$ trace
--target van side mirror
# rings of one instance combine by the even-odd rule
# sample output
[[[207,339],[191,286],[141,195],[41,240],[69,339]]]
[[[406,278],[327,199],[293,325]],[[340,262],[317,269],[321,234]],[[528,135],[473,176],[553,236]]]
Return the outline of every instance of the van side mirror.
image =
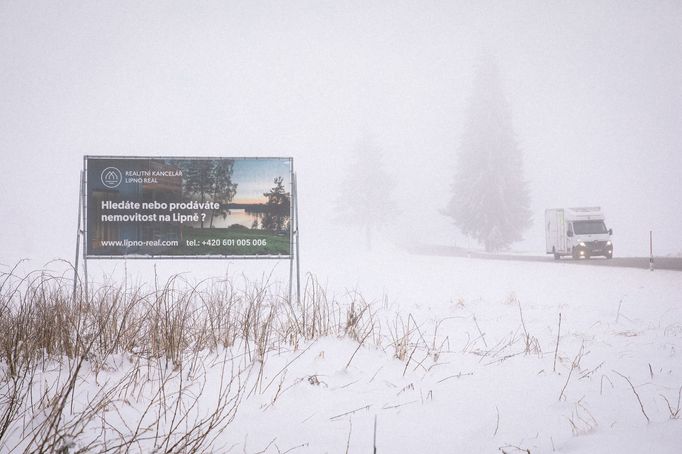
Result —
[[[573,237],[573,232],[570,230],[567,231],[567,235],[570,239],[570,237]]]
[[[613,230],[611,229],[609,229],[608,232],[609,235],[613,235]]]

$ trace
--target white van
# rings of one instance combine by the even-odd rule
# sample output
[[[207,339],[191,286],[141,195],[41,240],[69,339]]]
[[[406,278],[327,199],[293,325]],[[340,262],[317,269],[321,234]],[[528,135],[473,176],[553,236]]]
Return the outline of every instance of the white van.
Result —
[[[613,231],[606,228],[604,215],[600,207],[581,207],[583,208],[545,209],[546,245],[546,253],[554,255],[557,260],[562,256],[571,255],[574,259],[583,258],[589,258],[593,256],[603,256],[610,260],[613,255],[613,245],[610,239]]]

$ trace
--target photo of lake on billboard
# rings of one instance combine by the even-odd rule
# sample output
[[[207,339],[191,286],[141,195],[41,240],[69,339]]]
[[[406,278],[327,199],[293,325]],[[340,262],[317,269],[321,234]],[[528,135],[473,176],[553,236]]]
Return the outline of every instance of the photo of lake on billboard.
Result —
[[[197,257],[250,256],[287,257],[291,255],[292,180],[293,163],[291,158],[126,158],[89,156],[85,158],[86,172],[87,256],[97,258],[178,256]]]

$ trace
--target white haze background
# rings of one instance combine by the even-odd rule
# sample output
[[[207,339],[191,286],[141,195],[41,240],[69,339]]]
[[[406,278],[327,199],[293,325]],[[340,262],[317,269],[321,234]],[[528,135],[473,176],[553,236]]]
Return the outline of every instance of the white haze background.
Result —
[[[365,245],[361,231],[345,235],[331,222],[352,151],[367,135],[382,152],[385,169],[396,185],[392,198],[402,212],[383,233],[401,244],[419,242],[467,246],[449,219],[438,212],[447,205],[476,64],[484,54],[497,60],[529,184],[534,223],[514,250],[544,253],[543,214],[546,207],[600,205],[606,209],[608,226],[614,229],[615,255],[648,255],[648,230],[654,230],[656,254],[679,254],[682,250],[682,152],[682,5],[678,2],[438,2],[434,1],[268,2],[65,2],[1,1],[0,6],[0,206],[0,262],[7,265],[27,256],[37,266],[54,257],[73,258],[79,172],[83,155],[245,156],[271,155],[294,156],[299,183],[302,249],[322,256]]]
[[[309,442],[300,452],[317,453],[350,446],[349,452],[369,452],[373,438],[374,415],[378,415],[377,452],[498,452],[510,443],[537,452],[678,452],[682,431],[661,396],[674,400],[682,383],[679,354],[682,349],[682,281],[677,271],[575,266],[568,261],[539,263],[412,255],[396,249],[417,244],[476,246],[458,234],[450,219],[440,213],[448,204],[477,63],[488,56],[496,61],[524,162],[534,223],[512,251],[544,255],[543,213],[549,207],[600,205],[605,209],[617,256],[648,254],[648,232],[653,229],[656,255],[682,254],[682,4],[678,1],[469,2],[405,1],[214,2],[126,1],[93,2],[0,0],[0,273],[25,257],[24,270],[38,269],[53,258],[74,259],[79,178],[83,155],[233,156],[293,156],[299,185],[302,271],[315,273],[333,301],[343,301],[357,289],[390,322],[414,317],[426,332],[449,340],[438,367],[422,370],[394,358],[391,348],[360,348],[346,337],[310,340],[308,354],[298,359],[299,351],[270,352],[265,375],[277,377],[284,362],[292,366],[277,406],[267,393],[247,399],[221,441],[239,452],[263,452],[274,437],[283,451]],[[272,276],[274,289],[287,285],[289,261],[92,261],[87,262],[94,289],[112,281],[144,289],[181,271],[189,282],[230,273],[237,288]],[[388,217],[369,254],[361,226],[336,225],[342,192],[349,196],[374,184],[389,192],[398,215]],[[515,351],[522,323],[541,345],[540,355],[493,353],[490,364],[481,361],[479,340]],[[358,146],[381,149],[383,164],[364,170]],[[91,374],[78,387],[79,396],[93,395],[100,386]],[[123,418],[137,416],[145,399],[123,407]],[[594,421],[574,430],[580,405]],[[583,345],[587,350],[579,379],[572,367]],[[614,372],[630,377],[642,398],[642,413],[628,383]],[[366,405],[370,410],[336,420],[332,417]],[[301,378],[319,375],[324,385],[314,386]],[[55,379],[47,372],[38,381]],[[26,427],[18,422],[16,436]]]

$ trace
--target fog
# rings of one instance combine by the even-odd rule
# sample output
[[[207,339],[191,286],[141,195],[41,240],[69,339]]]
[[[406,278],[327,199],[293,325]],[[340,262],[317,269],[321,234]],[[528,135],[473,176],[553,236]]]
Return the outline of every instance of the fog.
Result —
[[[382,155],[384,168],[394,183],[392,198],[401,212],[382,231],[388,242],[473,246],[440,211],[448,204],[477,63],[484,54],[496,59],[529,183],[533,224],[512,250],[544,254],[543,214],[546,207],[602,206],[614,235],[614,255],[648,255],[649,230],[653,230],[655,254],[682,254],[682,50],[682,5],[678,2],[438,2],[434,1],[270,2],[59,2],[5,1],[0,3],[0,197],[0,263],[7,265],[26,257],[38,266],[55,257],[73,259],[82,155],[199,156],[293,156],[298,184],[302,252],[333,255],[344,248],[365,247],[362,231],[335,227],[335,208],[346,172],[356,147],[368,134]]]

